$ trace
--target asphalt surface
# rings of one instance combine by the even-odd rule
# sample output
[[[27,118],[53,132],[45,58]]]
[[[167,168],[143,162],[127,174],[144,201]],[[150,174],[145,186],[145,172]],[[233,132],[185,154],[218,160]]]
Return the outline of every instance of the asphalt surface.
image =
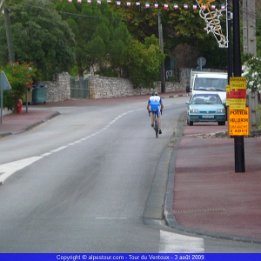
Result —
[[[194,124],[194,126],[186,126],[182,120],[177,135],[169,170],[169,180],[167,188],[165,207],[165,217],[168,225],[179,230],[199,234],[244,241],[261,243],[261,162],[260,158],[261,152],[261,136],[249,137],[244,137],[245,172],[235,172],[235,162],[234,139],[226,135],[227,126],[219,126],[215,123],[207,124]],[[50,104],[41,108],[31,106],[27,113],[24,108],[21,114],[4,114],[0,126],[0,138],[9,135],[17,135],[60,114],[54,110]],[[69,101],[59,106],[71,106],[78,101]]]

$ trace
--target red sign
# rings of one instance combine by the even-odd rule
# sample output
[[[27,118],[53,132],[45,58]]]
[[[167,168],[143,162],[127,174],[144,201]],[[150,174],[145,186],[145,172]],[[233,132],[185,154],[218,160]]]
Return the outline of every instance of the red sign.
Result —
[[[234,90],[230,90],[227,94],[227,98],[236,99],[246,99],[246,89],[236,89],[238,90],[232,89]]]

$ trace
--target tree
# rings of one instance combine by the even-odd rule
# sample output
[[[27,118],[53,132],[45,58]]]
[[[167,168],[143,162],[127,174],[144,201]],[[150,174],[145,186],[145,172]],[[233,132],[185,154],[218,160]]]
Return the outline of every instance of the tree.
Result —
[[[90,4],[83,3],[79,5],[75,2],[71,3],[65,2],[56,3],[56,8],[62,15],[64,20],[67,21],[75,35],[76,43],[76,60],[78,69],[78,73],[81,77],[85,71],[89,71],[90,67],[96,68],[98,64],[99,72],[105,74],[108,66],[113,70],[116,76],[126,62],[126,55],[124,54],[126,51],[130,36],[126,26],[122,21],[120,16],[107,4],[103,2],[103,3],[99,5],[95,3]]]
[[[160,79],[160,72],[161,64],[164,59],[164,54],[162,53],[158,44],[158,39],[154,36],[144,38],[146,43],[143,44],[137,40],[132,40],[129,51],[129,62],[127,66],[130,80],[132,81],[135,87],[145,87],[150,88],[153,86],[153,82]]]
[[[32,62],[37,68],[39,72],[39,78],[45,80],[52,79],[53,75],[60,72],[69,70],[74,61],[74,36],[67,23],[63,21],[58,13],[53,9],[52,1],[30,0],[12,1],[8,0],[6,3],[10,11],[11,27],[13,38],[15,56],[15,60],[21,62]],[[1,52],[1,63],[4,64],[8,61],[5,53],[6,47]],[[6,46],[6,41],[5,37],[1,37],[0,41],[3,46]],[[3,27],[1,27],[1,31],[3,31]]]
[[[226,55],[226,50],[219,48],[217,43],[212,35],[208,35],[204,29],[205,23],[199,16],[198,10],[193,11],[192,6],[192,1],[188,1],[189,6],[188,10],[183,8],[184,0],[178,0],[174,2],[179,5],[179,10],[174,10],[172,4],[169,4],[168,10],[162,10],[162,6],[166,1],[159,0],[157,1],[161,8],[157,9],[151,7],[147,9],[143,7],[146,1],[141,1],[142,5],[140,7],[124,8],[114,8],[121,14],[124,21],[128,24],[128,28],[132,36],[142,42],[146,36],[154,35],[158,35],[158,14],[160,11],[163,28],[164,48],[164,53],[168,56],[176,58],[175,51],[176,47],[184,45],[187,48],[194,49],[193,53],[197,53],[201,56],[205,56],[207,59],[209,67],[219,67],[224,68],[227,62]],[[188,63],[183,65],[188,67],[192,64],[196,64],[196,58],[195,56],[194,61],[186,59]],[[214,2],[219,6],[223,1],[218,0]],[[185,59],[187,55],[184,51],[183,55],[179,53],[180,58],[182,55]]]
[[[97,35],[87,43],[87,47],[86,49],[88,53],[87,54],[87,59],[89,62],[90,66],[94,67],[93,68],[93,71],[95,71],[94,65],[99,65],[99,67],[102,67],[102,63],[105,55],[106,55],[106,49],[105,44],[102,38],[98,35]]]

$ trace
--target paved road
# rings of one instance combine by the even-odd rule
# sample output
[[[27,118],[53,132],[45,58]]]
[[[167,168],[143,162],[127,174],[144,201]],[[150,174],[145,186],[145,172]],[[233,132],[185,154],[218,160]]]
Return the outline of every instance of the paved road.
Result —
[[[174,98],[165,100],[166,109],[164,113],[163,128],[163,135],[157,140],[149,124],[145,101],[95,106],[59,108],[61,115],[25,133],[0,139],[1,147],[3,153],[0,160],[2,169],[11,175],[0,189],[1,202],[0,207],[0,252],[157,252],[165,247],[160,238],[164,238],[160,228],[144,225],[143,218],[144,211],[160,158],[168,144],[180,112],[184,110],[184,98],[174,102]],[[153,216],[159,216],[160,208],[153,208],[149,213]],[[164,191],[165,187],[163,182],[161,190]]]
[[[260,245],[230,240],[219,239],[190,234],[166,227],[162,215],[169,166],[169,162],[173,161],[172,154],[174,141],[173,132],[177,132],[177,121],[181,112],[183,112],[186,98],[168,98],[164,100],[166,107],[163,119],[163,134],[157,141],[148,122],[144,99],[139,98],[106,102],[93,102],[79,106],[51,107],[47,110],[59,111],[61,115],[23,134],[8,136],[0,139],[1,152],[0,163],[0,172],[9,175],[0,189],[0,252],[7,252],[165,252],[169,253],[208,252],[260,252]]]

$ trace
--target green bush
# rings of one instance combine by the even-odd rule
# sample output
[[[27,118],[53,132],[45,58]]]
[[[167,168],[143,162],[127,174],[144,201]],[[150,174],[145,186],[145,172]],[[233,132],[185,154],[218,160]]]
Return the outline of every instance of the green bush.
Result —
[[[33,81],[35,80],[36,72],[36,71],[33,66],[27,63],[21,63],[23,64],[15,63],[13,64],[9,64],[0,69],[4,71],[9,81],[11,86],[11,90],[5,91],[4,96],[4,107],[8,109],[9,110],[15,111],[17,101],[26,95],[27,88],[32,88]]]

